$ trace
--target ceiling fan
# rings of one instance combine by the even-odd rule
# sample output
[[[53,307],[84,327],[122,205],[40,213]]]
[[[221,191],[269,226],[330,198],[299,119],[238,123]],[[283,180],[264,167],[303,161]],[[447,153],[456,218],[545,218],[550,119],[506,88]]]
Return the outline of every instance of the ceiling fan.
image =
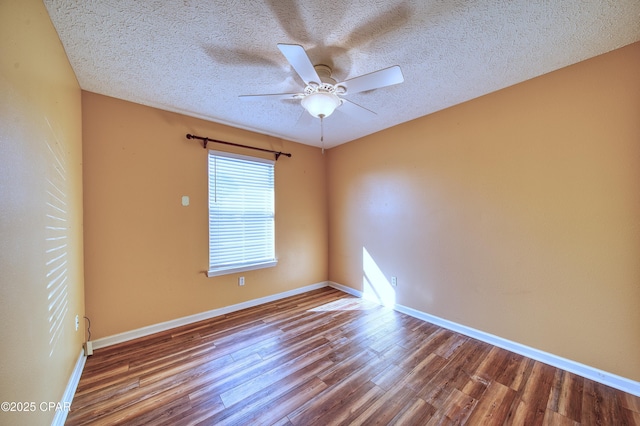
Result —
[[[338,107],[344,112],[352,115],[365,117],[376,113],[345,98],[351,94],[372,90],[392,85],[402,83],[404,79],[401,69],[397,65],[339,82],[332,77],[332,71],[329,66],[320,64],[314,66],[302,46],[294,44],[277,44],[280,50],[305,84],[303,91],[298,93],[267,94],[253,95],[240,95],[241,99],[253,99],[264,98],[300,100],[302,107],[313,117],[320,118],[321,122],[324,118],[329,117]]]

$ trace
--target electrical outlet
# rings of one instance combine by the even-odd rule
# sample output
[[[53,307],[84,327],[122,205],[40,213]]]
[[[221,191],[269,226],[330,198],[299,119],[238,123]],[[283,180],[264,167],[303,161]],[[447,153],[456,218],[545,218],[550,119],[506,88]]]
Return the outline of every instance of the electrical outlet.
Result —
[[[75,318],[75,330],[78,331],[79,329],[79,315],[76,315]]]
[[[397,278],[396,276],[392,276],[391,279],[391,285],[394,287],[398,286],[397,285]]]
[[[240,286],[244,286],[245,284],[245,279],[242,275],[241,277],[239,277],[238,281],[238,285]]]
[[[86,356],[90,356],[93,355],[93,351],[92,342],[90,341],[88,341],[83,344],[83,348]]]

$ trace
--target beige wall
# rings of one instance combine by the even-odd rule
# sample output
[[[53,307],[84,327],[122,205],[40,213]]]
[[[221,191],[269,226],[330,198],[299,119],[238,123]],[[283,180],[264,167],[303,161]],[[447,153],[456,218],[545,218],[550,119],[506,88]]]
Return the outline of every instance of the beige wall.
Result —
[[[37,0],[0,1],[0,139],[0,366],[0,401],[36,402],[36,413],[0,413],[0,424],[50,424],[55,413],[40,410],[39,403],[60,401],[84,341],[84,309],[82,245],[81,92],[63,49],[42,2]],[[75,315],[79,315],[81,329],[75,332]]]
[[[212,123],[83,91],[83,106],[86,309],[92,323],[93,338],[100,338],[324,281],[327,277],[327,236],[324,158],[318,149]],[[292,158],[281,157],[276,164],[276,252],[279,262],[276,267],[210,278],[204,275],[208,265],[207,153],[198,140],[186,140],[186,133],[292,153]],[[183,195],[190,196],[190,205],[184,208],[180,202]],[[245,286],[239,287],[237,281],[242,274],[246,280]],[[213,149],[226,150],[226,146],[210,144]],[[234,150],[254,156],[257,151]]]
[[[329,280],[363,290],[363,274],[384,292],[391,276],[398,276],[397,303],[635,380],[640,378],[640,96],[640,42],[636,44],[330,150],[327,169],[329,201]],[[376,268],[384,277],[376,279]]]

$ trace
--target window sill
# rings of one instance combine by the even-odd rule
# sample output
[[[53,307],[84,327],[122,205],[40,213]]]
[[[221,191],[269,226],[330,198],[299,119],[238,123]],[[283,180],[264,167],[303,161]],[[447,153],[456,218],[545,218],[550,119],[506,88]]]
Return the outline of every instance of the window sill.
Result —
[[[212,277],[247,271],[273,267],[277,265],[277,260],[273,260],[273,261],[258,263],[230,267],[226,268],[222,268],[210,269],[207,273],[207,277]]]

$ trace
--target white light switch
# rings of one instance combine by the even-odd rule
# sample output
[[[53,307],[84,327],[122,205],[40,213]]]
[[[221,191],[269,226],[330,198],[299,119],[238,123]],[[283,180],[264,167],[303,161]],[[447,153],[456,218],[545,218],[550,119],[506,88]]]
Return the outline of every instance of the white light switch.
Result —
[[[188,206],[189,204],[189,196],[182,196],[182,206]]]

